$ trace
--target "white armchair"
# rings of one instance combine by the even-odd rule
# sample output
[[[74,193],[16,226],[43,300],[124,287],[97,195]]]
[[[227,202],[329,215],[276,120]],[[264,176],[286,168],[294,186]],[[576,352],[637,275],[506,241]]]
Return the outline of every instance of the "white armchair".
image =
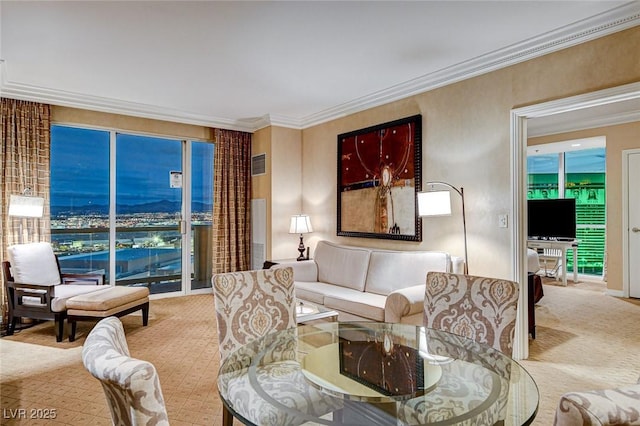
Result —
[[[56,339],[59,343],[63,338],[64,320],[66,316],[66,301],[74,296],[103,289],[104,279],[104,274],[62,274],[51,244],[47,242],[12,245],[7,249],[9,261],[3,262],[3,270],[5,286],[9,306],[7,334],[12,335],[15,329],[16,321],[23,317],[44,320],[54,320],[56,327]]]

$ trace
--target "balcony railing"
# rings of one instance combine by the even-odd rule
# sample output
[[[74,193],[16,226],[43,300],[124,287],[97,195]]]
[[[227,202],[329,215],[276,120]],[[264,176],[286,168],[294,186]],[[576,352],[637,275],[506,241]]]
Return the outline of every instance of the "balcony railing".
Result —
[[[115,285],[143,285],[149,287],[153,294],[177,291],[181,291],[182,268],[182,254],[183,238],[177,225],[160,226],[117,227],[115,247]],[[72,228],[70,229],[52,229],[52,243],[59,260],[63,272],[82,272],[101,271],[107,276],[107,280],[111,281],[110,271],[109,228]],[[210,225],[193,225],[192,230],[192,240],[189,244],[191,261],[189,267],[193,288],[210,287],[211,270],[210,263]]]

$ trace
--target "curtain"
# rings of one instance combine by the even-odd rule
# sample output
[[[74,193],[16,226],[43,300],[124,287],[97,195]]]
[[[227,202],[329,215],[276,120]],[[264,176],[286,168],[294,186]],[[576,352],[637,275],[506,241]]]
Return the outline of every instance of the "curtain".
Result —
[[[0,145],[0,235],[2,247],[0,251],[0,261],[6,260],[6,248],[11,244],[44,241],[50,241],[49,189],[50,185],[50,105],[4,98],[0,98],[1,127]],[[21,218],[8,216],[9,199],[11,194],[24,194],[27,189],[31,195],[44,198],[45,202],[44,214],[42,218]],[[3,324],[6,324],[7,307],[4,282],[1,288],[2,314]]]
[[[219,273],[241,271],[250,269],[250,238],[251,226],[250,213],[251,191],[251,134],[243,132],[215,129],[214,178],[213,239],[213,273]]]

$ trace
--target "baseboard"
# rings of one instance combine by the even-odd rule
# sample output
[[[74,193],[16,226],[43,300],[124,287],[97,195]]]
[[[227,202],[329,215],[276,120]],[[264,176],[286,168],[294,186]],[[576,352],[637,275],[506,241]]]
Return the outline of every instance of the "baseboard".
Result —
[[[607,289],[606,292],[607,295],[615,297],[624,298],[625,298],[624,293],[622,290],[613,290]]]

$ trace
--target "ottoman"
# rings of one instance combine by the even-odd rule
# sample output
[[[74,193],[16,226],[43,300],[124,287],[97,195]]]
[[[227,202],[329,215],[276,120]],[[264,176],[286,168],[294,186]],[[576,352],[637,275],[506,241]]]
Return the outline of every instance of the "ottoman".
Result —
[[[71,327],[69,335],[69,342],[75,341],[76,323],[79,320],[89,320],[100,319],[111,316],[115,316],[120,317],[142,309],[143,326],[148,325],[149,299],[149,289],[145,287],[112,286],[106,289],[79,295],[68,299],[66,303],[67,313],[67,319]]]

